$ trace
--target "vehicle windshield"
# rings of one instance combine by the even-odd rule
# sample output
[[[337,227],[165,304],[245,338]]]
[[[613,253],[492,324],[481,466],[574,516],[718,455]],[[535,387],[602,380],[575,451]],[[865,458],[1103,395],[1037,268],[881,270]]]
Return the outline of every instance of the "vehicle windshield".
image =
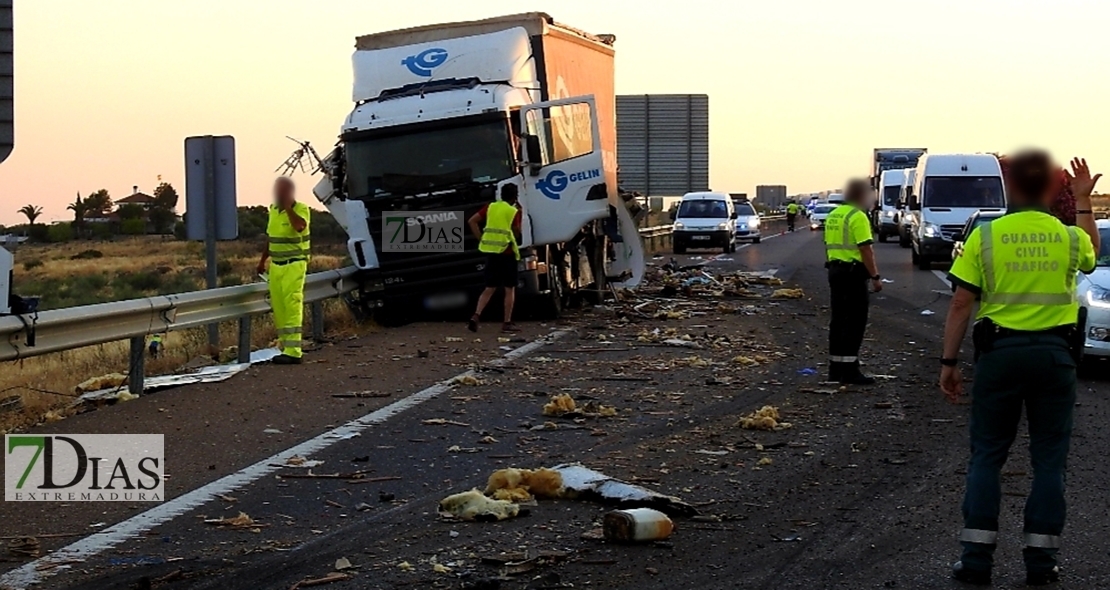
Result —
[[[897,205],[900,197],[901,187],[899,186],[888,186],[883,189],[883,205],[892,207]]]
[[[748,217],[757,215],[753,207],[749,204],[736,204],[735,209],[738,217]]]
[[[488,183],[502,180],[514,174],[507,121],[496,120],[455,127],[428,129],[404,134],[355,139],[346,143],[348,191],[350,197],[355,199],[379,197],[397,194],[416,194],[468,182]]]
[[[826,214],[830,213],[838,207],[835,205],[819,205],[814,209],[815,214]]]
[[[1097,260],[1097,266],[1102,267],[1110,267],[1110,227],[1099,228],[1100,242],[1100,248]]]
[[[1001,178],[993,176],[981,177],[967,176],[965,177],[928,177],[925,181],[922,206],[926,208],[1005,208]]]
[[[728,218],[727,208],[725,202],[720,200],[688,200],[682,202],[677,213],[677,218]]]

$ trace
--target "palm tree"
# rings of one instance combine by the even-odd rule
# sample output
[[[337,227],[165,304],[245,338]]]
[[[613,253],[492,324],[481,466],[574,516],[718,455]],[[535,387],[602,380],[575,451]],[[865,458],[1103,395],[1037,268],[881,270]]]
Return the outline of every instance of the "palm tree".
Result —
[[[28,204],[19,209],[17,212],[23,215],[28,219],[29,225],[33,226],[38,218],[43,214],[43,210],[41,206],[36,206]]]
[[[89,207],[86,200],[83,201],[78,191],[75,201],[67,206],[67,210],[73,211],[75,217],[73,226],[80,232],[84,227],[85,216],[89,211]]]

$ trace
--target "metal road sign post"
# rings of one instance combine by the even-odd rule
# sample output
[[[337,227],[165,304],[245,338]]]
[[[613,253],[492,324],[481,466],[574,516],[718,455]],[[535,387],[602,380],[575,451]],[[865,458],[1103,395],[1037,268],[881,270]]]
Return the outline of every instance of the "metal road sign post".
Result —
[[[14,64],[13,57],[14,49],[12,0],[0,0],[0,162],[4,161],[12,152],[14,144]],[[0,314],[10,313],[9,300],[11,289],[13,262],[12,255],[0,245]]]
[[[215,289],[218,285],[216,241],[221,240],[232,240],[238,238],[237,204],[235,170],[235,146],[233,137],[207,135],[186,138],[185,143],[186,187],[186,237],[190,240],[204,240],[206,247],[206,276],[208,289]],[[209,324],[208,329],[208,339],[211,346],[216,347],[219,343],[218,324]]]

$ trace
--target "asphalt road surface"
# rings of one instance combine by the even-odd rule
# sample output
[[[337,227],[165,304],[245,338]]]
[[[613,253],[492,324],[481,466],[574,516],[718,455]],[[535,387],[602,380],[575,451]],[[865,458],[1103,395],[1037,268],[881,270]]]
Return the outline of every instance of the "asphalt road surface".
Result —
[[[959,509],[967,454],[967,407],[947,405],[936,386],[941,333],[949,298],[943,272],[918,272],[898,244],[876,244],[881,272],[890,282],[874,297],[864,354],[869,372],[887,376],[875,387],[840,390],[821,384],[827,337],[827,289],[819,234],[800,230],[723,256],[713,252],[677,257],[681,263],[701,261],[714,279],[737,270],[769,271],[806,294],[803,299],[770,299],[772,287],[756,286],[745,296],[689,293],[662,298],[657,282],[627,302],[576,313],[551,325],[529,324],[519,341],[504,342],[488,327],[476,338],[456,324],[419,324],[325,346],[302,367],[258,367],[225,383],[168,390],[41,428],[42,432],[165,432],[169,501],[158,506],[90,504],[0,505],[1,536],[38,536],[47,554],[37,561],[8,554],[0,558],[0,586],[83,589],[184,589],[607,588],[672,589],[959,588],[946,575],[958,552]],[[541,501],[520,517],[496,523],[456,522],[437,516],[437,501],[450,494],[482,486],[491,472],[502,467],[541,467],[573,462],[678,497],[699,508],[700,517],[676,519],[677,530],[665,543],[613,545],[591,537],[609,507],[589,501]],[[1098,372],[1081,383],[1068,484],[1070,514],[1063,553],[1064,588],[1110,588],[1107,548],[1107,386]],[[1005,472],[1002,529],[995,585],[1004,588],[1022,587],[1020,518],[1031,475],[1022,437]],[[618,407],[617,417],[573,420],[543,417],[541,406],[558,392]],[[743,430],[737,420],[764,405],[775,405],[791,428],[777,431]],[[256,524],[238,529],[204,523],[243,512]],[[342,558],[351,563],[346,579],[324,582]],[[310,469],[285,466],[293,454],[322,463]],[[697,349],[664,345],[670,335],[689,336]],[[451,384],[451,379],[472,369],[478,384]],[[379,397],[332,397],[360,390]]]

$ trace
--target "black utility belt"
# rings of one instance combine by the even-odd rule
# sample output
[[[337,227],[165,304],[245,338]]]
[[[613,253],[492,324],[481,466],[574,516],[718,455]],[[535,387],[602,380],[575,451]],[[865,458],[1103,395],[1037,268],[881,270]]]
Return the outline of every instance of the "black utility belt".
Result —
[[[1010,329],[995,325],[995,340],[1016,337],[1037,337],[1054,336],[1064,338],[1069,338],[1073,333],[1076,328],[1075,324],[1071,324],[1040,331],[1023,331]]]
[[[853,261],[834,260],[826,262],[825,267],[829,269],[836,268],[851,269],[863,266],[862,261]]]
[[[1033,342],[1047,337],[1061,340],[1077,362],[1081,359],[1084,345],[1085,319],[1081,316],[1078,324],[1070,324],[1039,331],[1027,331],[1010,329],[998,325],[989,318],[985,318],[976,322],[973,328],[973,340],[976,361],[983,354],[989,353],[996,348],[996,344],[1003,340],[1021,338],[1029,339]]]
[[[305,258],[295,258],[293,259],[283,260],[279,261],[271,260],[271,263],[275,265],[282,266],[298,262],[304,262],[308,260]]]

